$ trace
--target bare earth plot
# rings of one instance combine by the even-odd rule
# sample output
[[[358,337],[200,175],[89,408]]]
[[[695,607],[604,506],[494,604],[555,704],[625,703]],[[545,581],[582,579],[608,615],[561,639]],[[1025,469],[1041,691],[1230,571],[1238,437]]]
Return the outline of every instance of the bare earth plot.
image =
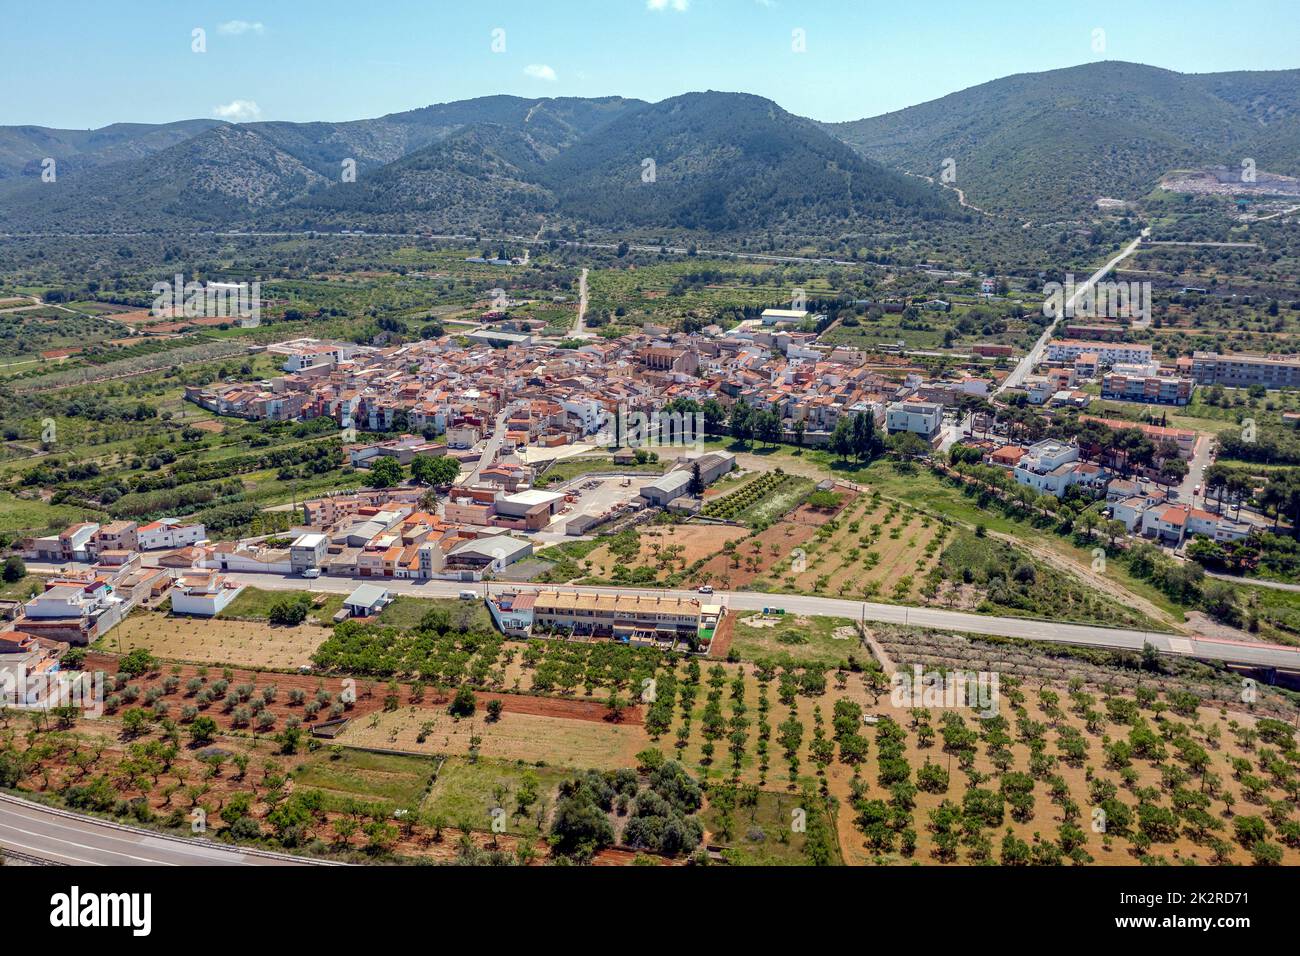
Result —
[[[405,751],[465,755],[471,751],[471,737],[481,737],[479,752],[486,757],[562,766],[577,769],[635,766],[635,754],[646,747],[649,739],[640,725],[549,717],[505,711],[497,721],[489,721],[484,714],[458,719],[445,712],[414,708],[403,708],[391,713],[377,713],[351,723],[337,739],[345,745],[393,749]]]
[[[116,627],[104,641],[105,649],[125,652],[143,646],[160,658],[205,663],[226,663],[238,666],[273,669],[293,669],[310,663],[312,654],[332,633],[328,628],[307,624],[291,627],[279,627],[259,622],[235,620],[180,618],[152,613],[132,615]]]

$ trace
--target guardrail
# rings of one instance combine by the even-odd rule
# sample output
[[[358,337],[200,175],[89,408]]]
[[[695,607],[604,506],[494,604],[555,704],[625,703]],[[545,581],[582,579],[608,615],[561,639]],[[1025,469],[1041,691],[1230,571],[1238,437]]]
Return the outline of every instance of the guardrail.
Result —
[[[0,802],[48,813],[60,817],[98,825],[151,838],[167,840],[185,846],[197,846],[232,853],[297,863],[304,865],[333,866],[346,866],[343,862],[322,860],[230,843],[226,843],[198,837],[178,837],[155,830],[123,824],[93,816],[80,814],[33,800],[26,799],[7,792],[0,792]],[[6,847],[4,852],[11,853]]]

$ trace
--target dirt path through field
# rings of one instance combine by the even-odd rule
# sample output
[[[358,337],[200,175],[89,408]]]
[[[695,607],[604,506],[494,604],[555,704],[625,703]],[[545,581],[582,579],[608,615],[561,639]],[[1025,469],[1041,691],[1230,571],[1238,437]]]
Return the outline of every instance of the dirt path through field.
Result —
[[[1023,549],[1057,569],[1080,579],[1093,588],[1118,601],[1124,606],[1137,610],[1158,622],[1180,633],[1189,633],[1188,628],[1184,624],[1174,621],[1168,612],[1146,599],[1125,588],[1119,583],[1096,572],[1088,565],[1045,545],[1028,542],[1012,535],[990,531],[989,535]]]

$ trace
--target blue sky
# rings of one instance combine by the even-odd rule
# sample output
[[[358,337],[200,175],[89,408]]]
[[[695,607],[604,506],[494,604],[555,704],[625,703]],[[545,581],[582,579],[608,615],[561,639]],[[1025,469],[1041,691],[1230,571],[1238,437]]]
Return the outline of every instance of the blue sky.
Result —
[[[792,112],[824,120],[855,119],[905,107],[1006,75],[1116,58],[1189,72],[1300,68],[1300,22],[1293,0],[1256,0],[1235,8],[1218,0],[1094,2],[983,0],[574,0],[233,0],[217,3],[164,0],[42,0],[31,5],[7,0],[0,123],[86,128],[118,121],[154,122],[221,115],[231,119],[338,120],[371,117],[434,103],[496,93],[536,96],[622,95],[652,100],[701,89],[744,91],[770,97]],[[192,52],[192,30],[206,32],[206,53]],[[795,30],[803,30],[805,52],[794,52]],[[1105,51],[1093,49],[1096,30],[1104,31]]]

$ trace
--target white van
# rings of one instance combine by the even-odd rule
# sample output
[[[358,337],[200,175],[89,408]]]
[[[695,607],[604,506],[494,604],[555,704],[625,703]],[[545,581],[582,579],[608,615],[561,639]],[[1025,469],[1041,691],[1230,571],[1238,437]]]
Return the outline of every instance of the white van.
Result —
[[[458,596],[460,600],[472,601],[477,599],[478,593],[472,590],[461,590]]]
[[[319,578],[321,574],[320,568],[310,568],[302,571],[302,577],[312,579]]]

